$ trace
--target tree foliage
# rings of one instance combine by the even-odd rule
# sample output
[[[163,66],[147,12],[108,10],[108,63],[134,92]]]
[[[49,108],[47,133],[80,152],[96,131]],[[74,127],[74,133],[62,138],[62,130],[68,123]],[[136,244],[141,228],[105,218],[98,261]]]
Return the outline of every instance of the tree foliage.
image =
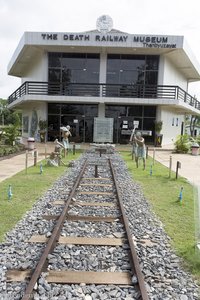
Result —
[[[196,115],[191,115],[190,124],[190,133],[192,137],[194,137],[195,131],[195,127],[200,124],[200,116]]]
[[[12,145],[15,143],[16,139],[19,135],[21,127],[22,121],[21,113],[18,111],[16,111],[8,109],[7,104],[7,100],[1,99],[0,100],[0,117],[1,115],[0,122],[0,141],[7,145]]]

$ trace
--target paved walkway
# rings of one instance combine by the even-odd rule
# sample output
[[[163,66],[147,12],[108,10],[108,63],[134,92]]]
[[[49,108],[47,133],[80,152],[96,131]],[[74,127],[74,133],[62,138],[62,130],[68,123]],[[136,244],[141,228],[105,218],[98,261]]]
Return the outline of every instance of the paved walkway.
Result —
[[[155,155],[155,159],[164,165],[169,167],[170,155],[172,158],[172,170],[176,172],[176,165],[178,160],[181,164],[181,168],[179,170],[179,175],[187,178],[190,183],[200,186],[200,155],[197,156],[189,154],[176,154],[169,150],[163,149],[155,148],[155,154],[153,148],[149,148],[148,154],[152,157]],[[8,159],[0,160],[0,182],[25,169],[26,163],[26,153],[21,154]],[[41,143],[36,143],[36,148],[38,152],[38,161],[44,159],[46,155],[50,154],[53,150],[56,144],[52,143],[48,142],[46,145]],[[29,151],[28,158],[28,166],[34,165],[34,151]],[[116,148],[118,150],[131,150],[131,145],[117,145]],[[81,147],[85,149],[90,145],[87,144],[82,144]]]
[[[27,150],[28,154],[27,156],[26,152],[23,153],[6,159],[0,160],[0,182],[14,175],[23,170],[25,170],[26,166],[26,155],[27,157],[27,166],[29,167],[34,165],[34,150],[32,151],[28,151]],[[37,162],[42,160],[45,159],[45,151],[47,156],[54,148],[56,144],[50,143],[49,143],[47,147],[44,146],[46,145],[41,143],[39,144],[40,143],[36,144],[36,149],[38,152]]]
[[[199,185],[200,187],[200,155],[197,156],[189,154],[183,154],[173,153],[172,151],[159,149],[155,148],[155,155],[153,150],[152,148],[149,152],[149,154],[152,158],[155,156],[155,160],[161,163],[167,167],[169,168],[170,162],[170,156],[172,160],[172,170],[176,172],[177,161],[178,162],[180,162],[181,166],[182,167],[178,169],[178,174],[183,177],[184,177],[192,184]]]

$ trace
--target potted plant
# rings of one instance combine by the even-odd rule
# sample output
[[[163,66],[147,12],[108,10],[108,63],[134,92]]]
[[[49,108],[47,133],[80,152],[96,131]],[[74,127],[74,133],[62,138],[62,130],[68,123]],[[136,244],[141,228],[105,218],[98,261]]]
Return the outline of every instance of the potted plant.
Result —
[[[41,120],[40,118],[38,125],[39,126],[40,140],[41,142],[45,142],[46,134],[46,130],[48,126],[48,124],[47,120]]]
[[[163,121],[159,120],[154,122],[155,126],[155,146],[157,147],[161,147],[162,143],[163,134],[160,133],[162,129],[163,123]]]

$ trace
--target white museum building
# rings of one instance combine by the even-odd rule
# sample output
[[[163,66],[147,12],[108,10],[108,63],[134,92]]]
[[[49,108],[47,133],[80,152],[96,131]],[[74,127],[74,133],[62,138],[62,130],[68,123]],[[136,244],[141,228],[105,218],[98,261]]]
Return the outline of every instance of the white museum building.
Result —
[[[188,93],[188,87],[190,83],[200,80],[200,67],[183,36],[153,35],[130,34],[113,29],[112,19],[107,14],[98,18],[95,30],[83,32],[24,32],[8,66],[8,74],[21,78],[21,86],[8,97],[9,108],[21,110],[23,122],[22,127],[22,135],[24,140],[31,136],[39,140],[39,120],[47,120],[48,124],[46,136],[47,141],[61,140],[60,127],[70,125],[72,134],[71,140],[78,143],[85,142],[98,142],[127,143],[133,128],[137,123],[137,128],[145,137],[146,143],[154,144],[155,134],[155,121],[162,121],[163,145],[172,144],[177,136],[184,133],[186,115],[200,115],[200,102]]]

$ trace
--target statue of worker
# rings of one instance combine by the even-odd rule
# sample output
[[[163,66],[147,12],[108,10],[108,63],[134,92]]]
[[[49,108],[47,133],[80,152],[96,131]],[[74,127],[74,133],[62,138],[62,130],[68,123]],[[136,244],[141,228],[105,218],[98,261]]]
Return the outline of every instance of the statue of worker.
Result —
[[[63,139],[62,143],[63,141],[64,148],[68,150],[69,148],[69,139],[72,135],[70,131],[70,127],[68,124],[66,127],[62,127],[60,128],[62,132]]]

